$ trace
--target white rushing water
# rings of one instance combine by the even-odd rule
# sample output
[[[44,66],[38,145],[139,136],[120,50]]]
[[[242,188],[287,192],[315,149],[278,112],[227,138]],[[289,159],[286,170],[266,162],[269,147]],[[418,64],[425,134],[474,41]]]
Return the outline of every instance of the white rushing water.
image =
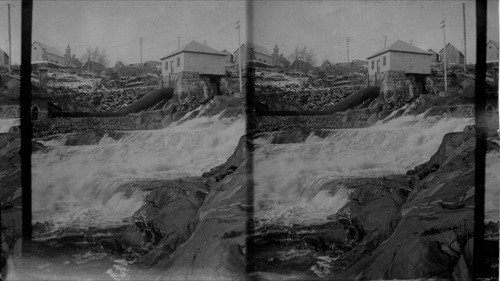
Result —
[[[200,176],[204,172],[224,162],[234,151],[239,139],[245,132],[245,122],[243,117],[219,119],[217,115],[212,117],[199,117],[185,122],[179,125],[173,125],[161,130],[128,132],[120,140],[104,137],[98,145],[64,146],[64,137],[43,143],[51,147],[48,153],[36,152],[32,157],[33,193],[33,222],[49,221],[61,227],[86,228],[90,226],[97,227],[121,224],[123,219],[129,217],[143,205],[143,192],[139,190],[120,190],[119,186],[136,180],[153,179],[174,179],[189,176]]]
[[[11,128],[15,126],[19,126],[20,124],[20,119],[18,118],[0,118],[0,133],[8,133]]]
[[[340,179],[354,177],[375,177],[392,174],[403,173],[427,161],[436,152],[445,133],[461,131],[468,125],[473,124],[473,118],[424,117],[423,113],[417,116],[403,116],[384,123],[380,122],[369,128],[334,130],[324,139],[311,135],[304,143],[284,144],[270,144],[270,139],[260,139],[254,154],[254,166],[256,217],[264,222],[289,225],[296,223],[305,224],[323,222],[327,216],[336,212],[347,203],[348,192],[339,185],[334,191],[322,189],[323,184]]]

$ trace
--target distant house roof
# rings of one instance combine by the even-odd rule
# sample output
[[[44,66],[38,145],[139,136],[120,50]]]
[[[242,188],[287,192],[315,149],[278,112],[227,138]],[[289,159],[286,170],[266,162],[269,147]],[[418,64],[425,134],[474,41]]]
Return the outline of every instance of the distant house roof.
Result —
[[[454,46],[450,43],[449,43],[444,47],[449,48],[451,48],[449,47],[456,49],[460,55],[461,54],[463,56],[462,52],[460,51]],[[442,48],[439,52],[439,53],[443,52],[444,48]]]
[[[61,57],[65,57],[54,47],[37,41],[34,41],[32,45],[37,44],[46,52],[50,54],[56,55]]]
[[[257,45],[251,42],[246,42],[248,43],[244,43],[240,46],[244,46],[245,45],[249,48],[253,50],[253,52],[257,53],[271,57],[272,57],[267,51],[264,47]],[[239,50],[239,48],[235,50],[235,52]]]
[[[164,57],[161,58],[161,60],[168,58],[183,52],[196,53],[197,53],[226,56],[226,54],[207,46],[196,41],[192,41],[188,43],[175,50]]]
[[[8,56],[8,55],[5,51],[0,48],[0,53],[3,53]]]
[[[230,52],[225,49],[223,51],[221,51],[227,55],[232,55]]]
[[[439,54],[432,49],[429,49],[428,52],[430,52],[432,54]]]
[[[367,58],[368,59],[369,59],[387,52],[396,52],[413,53],[431,55],[430,53],[417,47],[400,40],[397,40],[397,41],[390,45],[376,52]]]

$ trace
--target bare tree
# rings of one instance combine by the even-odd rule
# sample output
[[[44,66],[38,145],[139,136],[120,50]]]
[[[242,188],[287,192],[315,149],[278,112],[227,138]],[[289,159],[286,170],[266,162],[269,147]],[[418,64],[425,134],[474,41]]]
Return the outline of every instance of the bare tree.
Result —
[[[108,57],[105,49],[102,49],[97,46],[98,47],[93,48],[89,47],[86,49],[86,53],[81,57],[82,61],[86,61],[89,59],[93,61],[101,64],[104,66],[108,66]]]
[[[292,54],[289,57],[290,60],[293,61],[298,58],[302,61],[304,61],[313,65],[316,63],[314,55],[312,48],[308,48],[307,46],[302,46],[302,47],[297,45],[294,50]]]

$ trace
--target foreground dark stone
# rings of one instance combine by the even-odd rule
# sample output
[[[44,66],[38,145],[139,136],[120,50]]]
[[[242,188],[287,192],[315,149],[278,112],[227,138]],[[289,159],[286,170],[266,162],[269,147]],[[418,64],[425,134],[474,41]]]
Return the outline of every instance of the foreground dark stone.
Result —
[[[142,233],[144,246],[153,249],[148,255],[142,257],[140,262],[149,265],[154,265],[160,260],[174,251],[179,245],[183,243],[189,238],[196,227],[196,223],[193,220],[204,200],[208,191],[208,187],[199,178],[178,180],[142,182],[134,186],[149,191],[145,199],[146,204],[133,215],[135,224]]]
[[[382,279],[446,278],[451,280],[456,269],[458,276],[467,276],[471,272],[458,260],[463,259],[470,261],[467,252],[467,241],[473,236],[474,212],[474,134],[467,132],[446,134],[437,153],[426,163],[413,171],[417,177],[414,182],[415,186],[401,209],[401,220],[390,237],[369,255],[362,258],[343,273],[340,278],[361,280]]]
[[[190,280],[204,280],[212,278],[219,280],[245,280],[245,245],[246,223],[250,207],[248,203],[248,190],[250,183],[247,166],[248,144],[246,138],[242,137],[233,155],[223,164],[213,169],[203,177],[177,180],[159,183],[154,185],[148,184],[150,192],[146,199],[146,205],[134,214],[135,221],[151,251],[140,259],[141,263],[152,266],[150,274],[159,275],[157,269],[162,269],[160,279],[177,280],[183,279]]]

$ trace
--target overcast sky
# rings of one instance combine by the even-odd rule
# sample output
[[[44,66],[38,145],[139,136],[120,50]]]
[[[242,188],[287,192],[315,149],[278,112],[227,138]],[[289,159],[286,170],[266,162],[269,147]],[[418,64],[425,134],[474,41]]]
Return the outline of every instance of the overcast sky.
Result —
[[[33,7],[33,20],[32,39],[55,47],[63,54],[68,43],[71,47],[72,53],[79,57],[83,55],[87,47],[94,47],[98,46],[106,50],[111,65],[120,60],[126,63],[138,63],[140,59],[139,37],[143,37],[143,61],[159,59],[177,48],[178,44],[177,36],[181,36],[180,45],[193,40],[203,43],[205,39],[207,45],[221,51],[227,48],[231,53],[238,48],[238,34],[235,28],[235,22],[240,19],[241,27],[241,40],[244,41],[246,36],[246,3],[242,1],[39,1],[35,0]],[[3,24],[7,9],[0,1],[2,25],[0,23],[0,48],[4,49],[7,31]],[[19,61],[19,55],[14,49],[19,47],[19,36],[13,37],[13,51],[14,62]],[[13,26],[13,32],[20,32],[19,17],[11,19],[18,24]],[[20,1],[12,1],[17,8],[16,14],[20,14]]]
[[[317,64],[321,64],[324,59],[328,59],[334,62],[345,62],[347,58],[347,48],[346,37],[350,37],[349,59],[363,59],[380,49],[384,47],[384,36],[387,36],[387,46],[399,39],[408,43],[412,40],[414,45],[426,50],[431,48],[439,52],[443,47],[443,31],[440,27],[440,21],[446,19],[446,40],[462,51],[463,25],[463,16],[462,3],[465,3],[466,11],[467,51],[468,62],[475,62],[475,44],[476,38],[475,1],[377,1],[255,1],[253,5],[254,26],[253,33],[253,41],[272,52],[276,41],[282,53],[286,56],[291,53],[296,45],[305,45],[311,47],[316,55]],[[489,15],[488,38],[498,41],[498,1],[488,1],[488,8]]]
[[[443,33],[439,22],[446,18],[446,39],[462,51],[463,34],[462,3],[466,3],[467,41],[467,56],[469,62],[475,62],[475,1],[380,1],[310,1],[253,1],[253,42],[267,49],[271,54],[276,41],[281,52],[288,56],[296,45],[306,45],[314,49],[319,65],[325,58],[335,62],[345,62],[347,55],[346,37],[350,36],[350,59],[364,59],[384,46],[384,36],[387,36],[387,46],[399,38],[426,50],[430,48],[439,51],[443,45]],[[237,31],[234,24],[239,19],[241,23],[241,40],[245,41],[247,26],[245,1],[45,1],[35,0],[33,14],[33,39],[54,46],[63,54],[68,43],[79,58],[87,47],[99,46],[107,51],[111,65],[120,60],[126,63],[135,63],[140,61],[139,37],[143,37],[143,61],[156,60],[177,48],[177,36],[181,36],[181,44],[195,40],[219,50],[227,49],[232,52],[238,47]],[[0,48],[7,50],[8,31],[7,26],[7,4],[11,3],[12,45],[13,63],[20,63],[21,1],[0,1]],[[488,1],[488,39],[498,40],[499,29],[498,16],[498,1]]]

